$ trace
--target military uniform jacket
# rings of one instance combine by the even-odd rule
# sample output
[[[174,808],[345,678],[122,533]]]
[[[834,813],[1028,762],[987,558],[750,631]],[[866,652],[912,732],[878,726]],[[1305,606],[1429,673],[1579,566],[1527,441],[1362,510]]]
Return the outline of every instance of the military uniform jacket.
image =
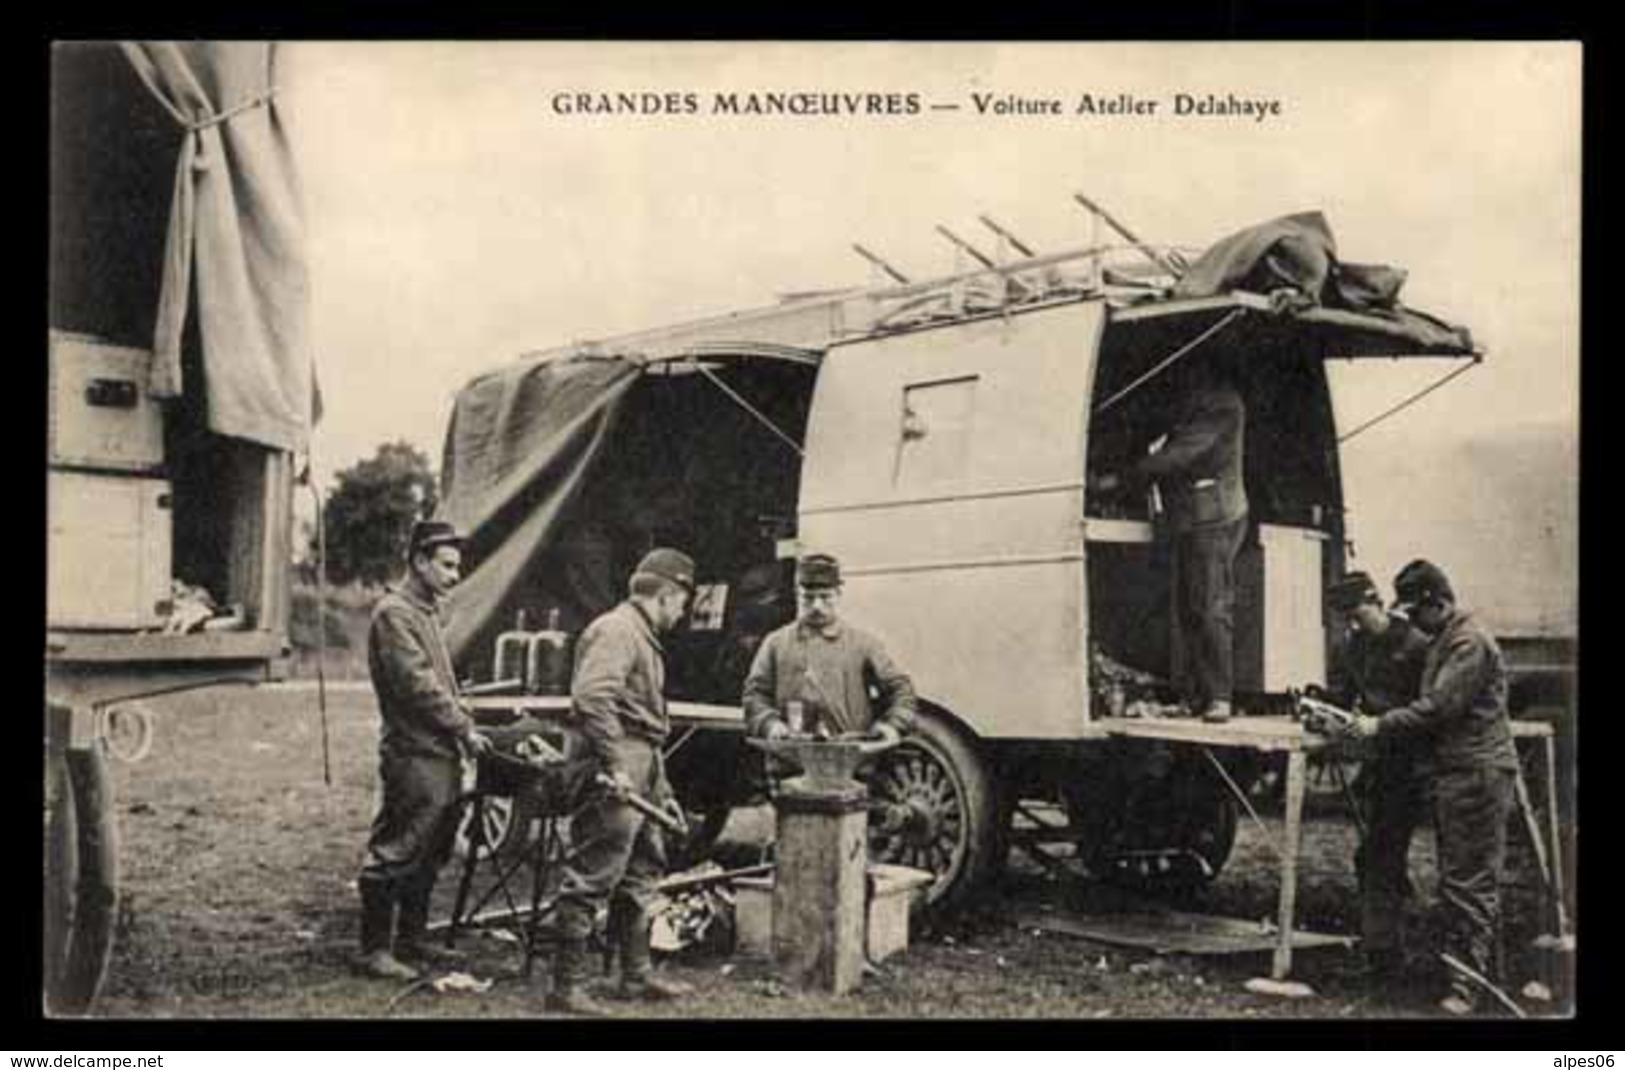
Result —
[[[1507,708],[1507,681],[1502,655],[1493,638],[1466,612],[1454,609],[1427,651],[1418,699],[1384,713],[1379,720],[1378,739],[1413,737],[1426,742],[1422,761],[1435,772],[1458,771],[1483,767],[1516,770],[1518,766]]]
[[[1380,715],[1395,707],[1407,704],[1418,697],[1430,642],[1427,637],[1402,617],[1390,615],[1388,628],[1379,635],[1353,630],[1334,660],[1334,669],[1329,682],[1334,696],[1341,705],[1352,707],[1357,700],[1365,713]]]
[[[641,739],[657,746],[669,736],[670,724],[664,693],[665,671],[663,648],[648,617],[629,600],[604,613],[590,624],[577,641],[571,691],[573,717],[589,752],[608,772],[620,768],[613,744],[628,737]]]
[[[407,587],[387,592],[372,611],[368,641],[369,671],[382,716],[380,751],[386,755],[460,757],[459,741],[475,727],[460,703],[454,671],[435,606]]]
[[[1184,407],[1162,450],[1140,461],[1133,472],[1140,480],[1154,480],[1162,490],[1170,528],[1174,533],[1229,523],[1245,517],[1249,508],[1243,481],[1245,406],[1239,394],[1232,387],[1200,388],[1186,397]]]
[[[761,735],[770,719],[781,716],[790,700],[803,702],[810,716],[827,715],[835,732],[866,732],[875,718],[868,691],[872,683],[883,704],[881,716],[903,733],[911,727],[916,710],[916,698],[911,679],[894,663],[876,637],[841,620],[820,631],[798,620],[772,632],[758,649],[745,683],[743,702],[748,732]]]

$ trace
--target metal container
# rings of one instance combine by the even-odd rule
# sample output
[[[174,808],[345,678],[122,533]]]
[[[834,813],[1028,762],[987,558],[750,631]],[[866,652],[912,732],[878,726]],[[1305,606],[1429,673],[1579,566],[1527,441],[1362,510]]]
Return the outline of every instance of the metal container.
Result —
[[[559,609],[553,608],[548,611],[546,628],[528,636],[524,678],[526,690],[531,694],[550,695],[564,695],[569,693],[573,664],[574,636],[559,629]]]
[[[48,390],[48,457],[52,466],[157,474],[164,463],[163,409],[148,391],[152,357],[147,351],[113,345],[88,336],[53,330],[49,335]]]
[[[517,612],[515,629],[501,634],[496,639],[492,681],[524,680],[528,645],[532,634],[526,630],[526,612],[522,609]]]
[[[172,556],[171,484],[167,480],[50,469],[48,473],[47,625],[73,629],[137,629],[159,627],[170,608]]]

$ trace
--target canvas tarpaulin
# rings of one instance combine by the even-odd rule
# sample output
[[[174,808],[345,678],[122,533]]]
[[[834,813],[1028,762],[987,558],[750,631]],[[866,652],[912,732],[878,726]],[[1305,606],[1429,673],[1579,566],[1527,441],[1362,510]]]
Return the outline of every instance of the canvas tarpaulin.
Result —
[[[1387,321],[1397,335],[1412,341],[1425,350],[1473,350],[1468,331],[1404,307],[1398,299],[1407,273],[1395,267],[1340,262],[1329,224],[1321,212],[1306,212],[1286,216],[1244,229],[1215,243],[1187,270],[1172,290],[1175,298],[1204,298],[1241,290],[1265,294],[1280,290],[1296,291],[1307,306],[1354,312]]]
[[[182,337],[194,291],[209,423],[214,431],[280,449],[305,451],[317,404],[309,336],[307,273],[299,186],[290,147],[274,103],[275,45],[268,42],[137,42],[122,46],[137,74],[184,131],[174,181],[154,342],[153,395],[172,398],[182,393]]]
[[[451,599],[447,638],[454,660],[461,661],[471,645],[488,630],[523,575],[556,536],[561,515],[582,487],[584,478],[610,438],[626,394],[641,372],[639,362],[615,357],[579,356],[518,365],[481,377],[462,390],[455,401],[443,453],[441,517],[452,522],[469,540],[464,557],[470,566]]]

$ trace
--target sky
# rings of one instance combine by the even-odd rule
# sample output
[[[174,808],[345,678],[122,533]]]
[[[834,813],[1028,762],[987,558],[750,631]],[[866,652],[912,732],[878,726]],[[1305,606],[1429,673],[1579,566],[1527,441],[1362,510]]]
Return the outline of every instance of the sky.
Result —
[[[1553,428],[1573,458],[1579,406],[1580,46],[1562,43],[1097,44],[301,42],[283,48],[279,99],[301,169],[312,267],[313,321],[326,414],[313,443],[317,474],[329,474],[402,437],[438,458],[453,396],[470,378],[532,350],[773,302],[783,293],[866,284],[871,270],[849,248],[860,241],[918,279],[955,270],[954,250],[933,231],[938,223],[991,247],[975,216],[986,211],[1042,252],[1086,243],[1090,219],[1070,198],[1082,191],[1149,240],[1202,247],[1244,226],[1308,208],[1327,213],[1343,260],[1394,264],[1409,271],[1404,301],[1472,330],[1486,361],[1447,387],[1347,444],[1344,467],[1355,515],[1370,518],[1371,570],[1391,576],[1411,544],[1390,534],[1400,518],[1435,539],[1465,518],[1354,503],[1357,487],[1376,499],[1424,466],[1396,461]],[[910,116],[734,116],[709,114],[715,92],[918,93],[922,111]],[[1438,361],[1333,368],[1340,427],[1354,427],[1450,370]],[[700,114],[620,115],[561,113],[559,95],[694,92]],[[1170,115],[1175,93],[1281,101],[1266,119]],[[1060,100],[1064,115],[978,115],[972,94]],[[1074,115],[1082,94],[1158,101],[1153,115]],[[1549,553],[1570,562],[1574,533],[1561,518]],[[1487,578],[1507,563],[1482,563]]]

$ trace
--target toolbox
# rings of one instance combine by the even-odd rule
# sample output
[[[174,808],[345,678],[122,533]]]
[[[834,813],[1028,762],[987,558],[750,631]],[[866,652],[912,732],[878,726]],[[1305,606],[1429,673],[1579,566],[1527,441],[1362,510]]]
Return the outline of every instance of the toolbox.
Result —
[[[88,335],[53,330],[49,333],[48,388],[48,461],[51,466],[151,474],[161,471],[164,460],[163,407],[150,395],[151,354],[144,350],[113,345]]]
[[[170,610],[172,554],[171,491],[169,480],[53,469],[48,470],[47,627],[77,629],[141,629],[160,625]]]

